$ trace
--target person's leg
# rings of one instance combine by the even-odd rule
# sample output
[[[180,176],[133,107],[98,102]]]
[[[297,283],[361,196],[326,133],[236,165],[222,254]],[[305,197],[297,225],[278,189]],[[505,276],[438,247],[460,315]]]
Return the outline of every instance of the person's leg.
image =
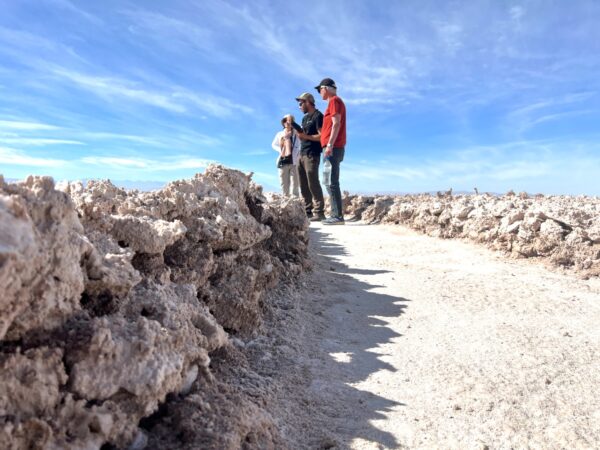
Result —
[[[330,196],[332,217],[336,218],[343,219],[341,191],[339,182],[340,168],[340,164],[343,160],[345,151],[344,148],[334,148],[333,153],[330,159],[332,165],[331,176],[331,180],[328,189]]]
[[[286,173],[286,197],[289,197],[291,194],[291,176],[293,165],[288,163],[285,167]]]
[[[299,191],[298,170],[298,166],[292,164],[290,169],[290,173],[292,182],[292,195],[296,197],[299,197]]]
[[[320,156],[314,155],[305,156],[305,167],[307,175],[308,184],[314,204],[314,209],[313,211],[316,216],[323,217],[324,215],[324,200],[323,193],[319,178],[319,172]]]
[[[309,186],[309,180],[307,174],[306,165],[307,161],[307,156],[300,156],[298,167],[298,174],[300,190],[302,196],[304,200],[305,206],[305,210],[308,217],[312,216],[313,205],[312,204],[312,197],[311,190]]]
[[[331,173],[330,175],[330,179],[329,184],[325,184],[326,188],[329,198],[330,209],[328,214],[329,218],[331,218],[336,217],[334,209],[335,207],[333,200],[333,198],[331,188]],[[331,156],[329,159],[333,170],[333,159]]]
[[[289,164],[288,166],[287,164],[282,166],[279,170],[280,170],[280,177],[282,192],[285,197],[289,196],[289,188],[290,184],[289,173]]]

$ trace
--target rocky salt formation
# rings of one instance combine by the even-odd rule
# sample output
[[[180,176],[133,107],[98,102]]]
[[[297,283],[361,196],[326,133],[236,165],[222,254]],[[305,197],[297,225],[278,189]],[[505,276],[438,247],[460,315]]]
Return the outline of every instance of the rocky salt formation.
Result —
[[[193,179],[174,182],[159,191],[143,193],[119,189],[107,181],[55,185],[50,177],[30,177],[21,183],[0,183],[0,441],[6,449],[71,449],[142,448],[152,439],[154,448],[172,448],[173,443],[152,435],[152,429],[161,429],[163,411],[176,402],[202,405],[204,425],[187,430],[187,441],[208,448],[255,448],[278,447],[278,434],[267,413],[247,400],[215,375],[209,366],[214,355],[232,353],[231,335],[246,337],[260,332],[265,293],[283,277],[288,279],[307,267],[307,223],[300,201],[275,198],[267,200],[248,175],[213,165]],[[221,394],[228,389],[234,394]]]
[[[443,238],[466,238],[518,257],[535,257],[542,258],[557,266],[572,268],[585,277],[600,276],[600,198],[594,197],[550,196],[507,193],[503,196],[481,195],[459,195],[443,194],[435,195],[371,196],[345,196],[345,213],[355,220],[362,220],[368,223],[385,223],[402,224],[430,235]]]

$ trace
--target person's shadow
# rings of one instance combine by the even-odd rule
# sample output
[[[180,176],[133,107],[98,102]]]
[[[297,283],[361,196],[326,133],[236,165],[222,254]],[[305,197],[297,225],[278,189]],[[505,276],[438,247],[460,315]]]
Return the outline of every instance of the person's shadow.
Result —
[[[354,439],[377,444],[377,448],[398,448],[400,444],[391,433],[378,429],[374,421],[385,419],[385,412],[404,406],[404,404],[360,389],[360,383],[370,378],[376,379],[379,371],[396,372],[395,368],[381,359],[382,355],[375,352],[376,348],[401,336],[390,328],[384,319],[400,317],[406,307],[407,299],[374,292],[375,284],[359,280],[354,275],[359,275],[362,280],[390,271],[352,268],[340,262],[340,257],[347,254],[345,249],[320,230],[313,228],[310,233],[312,251],[317,254],[314,270],[323,271],[322,279],[326,286],[314,294],[306,306],[314,309],[327,325],[317,336],[306,336],[309,341],[314,340],[309,357],[310,384],[306,387],[308,396],[317,399],[311,407],[310,438],[308,442],[296,444],[298,448],[348,448]]]

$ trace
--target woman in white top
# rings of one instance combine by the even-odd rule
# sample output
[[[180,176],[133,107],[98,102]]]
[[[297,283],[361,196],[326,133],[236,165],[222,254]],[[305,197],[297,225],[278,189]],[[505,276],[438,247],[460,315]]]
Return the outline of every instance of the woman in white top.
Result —
[[[283,193],[286,197],[290,195],[290,181],[292,186],[292,195],[298,197],[299,195],[299,180],[297,167],[299,159],[301,142],[292,126],[295,118],[291,115],[287,115],[282,118],[281,123],[284,129],[276,134],[272,143],[273,149],[279,153],[277,168],[279,169],[280,181]]]

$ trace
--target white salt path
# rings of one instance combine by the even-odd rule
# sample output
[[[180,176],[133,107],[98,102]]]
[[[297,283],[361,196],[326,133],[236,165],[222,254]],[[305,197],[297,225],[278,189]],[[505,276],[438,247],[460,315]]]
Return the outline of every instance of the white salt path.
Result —
[[[280,405],[286,405],[287,436],[293,448],[341,448],[364,449],[410,448],[597,448],[600,444],[600,279],[585,281],[549,270],[536,262],[510,260],[471,243],[431,238],[397,226],[365,226],[360,224],[332,227],[312,224],[310,233],[317,263],[295,312],[296,326],[287,331],[295,352],[291,363],[307,382],[288,380],[279,396]]]

